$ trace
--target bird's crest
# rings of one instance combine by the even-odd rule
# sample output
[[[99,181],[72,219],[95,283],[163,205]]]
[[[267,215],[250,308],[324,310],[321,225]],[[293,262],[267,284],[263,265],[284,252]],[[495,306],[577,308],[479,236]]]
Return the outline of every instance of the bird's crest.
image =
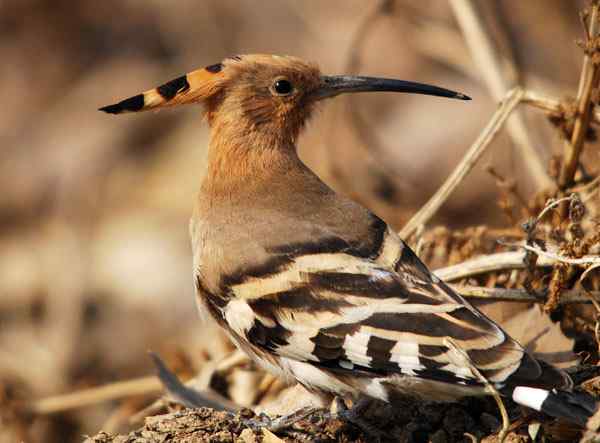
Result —
[[[100,108],[100,110],[111,114],[117,114],[129,112],[136,112],[184,104],[199,103],[217,94],[224,86],[229,79],[236,76],[242,71],[256,75],[255,79],[265,73],[265,69],[272,68],[276,71],[284,69],[292,73],[302,73],[308,71],[318,76],[318,69],[294,57],[260,54],[228,57],[222,61],[188,73],[165,83],[159,86],[123,100],[117,103]]]
[[[182,104],[198,103],[212,96],[219,91],[221,82],[225,79],[223,68],[225,63],[240,61],[240,57],[236,56],[226,59],[222,62],[210,65],[178,77],[159,86],[123,100],[117,103],[100,108],[100,110],[111,114],[119,114],[129,112],[136,112]]]

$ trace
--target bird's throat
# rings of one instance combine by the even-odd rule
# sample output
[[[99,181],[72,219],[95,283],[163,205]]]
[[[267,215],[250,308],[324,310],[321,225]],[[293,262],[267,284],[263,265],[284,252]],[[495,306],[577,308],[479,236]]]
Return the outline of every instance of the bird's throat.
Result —
[[[233,198],[255,193],[260,189],[268,190],[270,186],[297,174],[305,168],[298,157],[294,146],[284,145],[272,142],[265,143],[258,138],[252,141],[222,137],[213,137],[210,144],[208,154],[208,168],[202,184],[201,191],[217,198],[221,196],[229,198]]]

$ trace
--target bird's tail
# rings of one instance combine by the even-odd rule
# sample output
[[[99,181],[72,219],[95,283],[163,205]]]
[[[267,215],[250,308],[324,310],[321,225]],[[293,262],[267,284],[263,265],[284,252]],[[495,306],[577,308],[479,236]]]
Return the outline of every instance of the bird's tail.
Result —
[[[512,393],[512,398],[516,403],[546,414],[553,417],[565,419],[582,426],[586,426],[589,419],[598,409],[598,404],[594,398],[589,394],[584,392],[573,392],[553,389],[553,390],[524,386],[516,386]]]

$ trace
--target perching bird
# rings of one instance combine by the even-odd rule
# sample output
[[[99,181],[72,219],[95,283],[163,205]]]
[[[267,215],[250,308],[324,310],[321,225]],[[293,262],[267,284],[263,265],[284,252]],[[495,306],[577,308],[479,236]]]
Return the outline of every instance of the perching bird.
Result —
[[[564,372],[532,357],[499,327],[428,270],[416,255],[382,219],[348,198],[334,192],[297,157],[296,141],[302,128],[320,101],[344,93],[382,91],[416,93],[469,100],[464,94],[424,84],[381,78],[322,75],[317,66],[289,56],[247,55],[233,57],[178,78],[156,88],[100,109],[112,115],[191,103],[203,103],[211,130],[207,172],[203,180],[190,226],[194,257],[194,271],[199,305],[212,316],[238,346],[268,370],[296,380],[309,389],[352,398],[364,396],[391,402],[401,393],[433,400],[447,401],[466,396],[489,394],[484,379],[518,404],[582,424],[597,408],[591,397],[571,391],[572,381]]]

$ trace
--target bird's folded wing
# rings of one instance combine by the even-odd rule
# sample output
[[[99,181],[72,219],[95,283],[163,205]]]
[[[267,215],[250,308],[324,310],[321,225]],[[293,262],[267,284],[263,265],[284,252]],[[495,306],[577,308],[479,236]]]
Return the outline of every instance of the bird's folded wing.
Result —
[[[224,318],[237,335],[244,336],[255,346],[274,355],[310,363],[330,370],[377,376],[399,374],[414,375],[429,379],[453,383],[478,384],[482,381],[469,369],[473,364],[488,380],[500,384],[517,371],[527,378],[536,378],[541,372],[538,364],[525,353],[519,344],[506,335],[497,325],[473,308],[450,288],[430,273],[411,250],[398,238],[402,256],[393,269],[369,258],[357,256],[348,251],[306,254],[297,256],[277,272],[258,278],[250,278],[229,288],[233,297],[223,310]]]

